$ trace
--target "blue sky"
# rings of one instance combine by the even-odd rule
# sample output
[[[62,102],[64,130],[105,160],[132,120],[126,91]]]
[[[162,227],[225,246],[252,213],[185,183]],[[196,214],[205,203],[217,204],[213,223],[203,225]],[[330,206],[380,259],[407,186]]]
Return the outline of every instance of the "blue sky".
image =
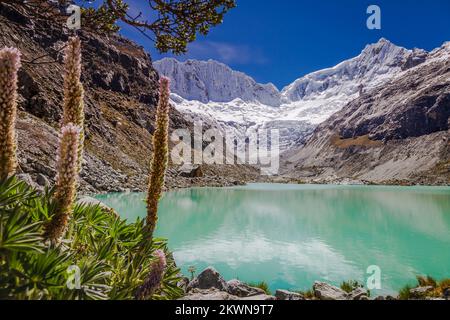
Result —
[[[441,45],[445,41],[450,41],[450,0],[317,0],[313,1],[297,0],[237,0],[237,7],[226,15],[223,24],[213,29],[207,37],[199,37],[196,42],[190,45],[188,54],[176,57],[182,61],[190,58],[203,60],[213,59],[226,63],[232,68],[246,73],[263,83],[271,82],[281,88],[304,74],[334,65],[344,60],[358,55],[366,44],[377,42],[382,36],[398,45],[410,48],[416,47],[430,50]],[[172,55],[159,53],[153,48],[153,43],[139,35],[133,28],[124,27],[122,33],[145,47],[155,60]],[[366,26],[366,21],[369,16],[366,12],[368,6],[374,4],[381,7],[382,30],[369,30]],[[132,1],[142,7],[146,1]]]

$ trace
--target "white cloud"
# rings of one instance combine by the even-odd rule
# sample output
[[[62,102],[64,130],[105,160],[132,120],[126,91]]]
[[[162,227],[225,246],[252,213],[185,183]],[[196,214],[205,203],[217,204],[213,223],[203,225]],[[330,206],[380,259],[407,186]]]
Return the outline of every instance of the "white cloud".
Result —
[[[188,58],[200,60],[214,59],[227,64],[264,64],[268,62],[267,58],[264,55],[261,50],[245,45],[237,45],[223,42],[207,41],[203,41],[201,42],[197,42],[191,43],[188,47],[188,53],[182,58]]]

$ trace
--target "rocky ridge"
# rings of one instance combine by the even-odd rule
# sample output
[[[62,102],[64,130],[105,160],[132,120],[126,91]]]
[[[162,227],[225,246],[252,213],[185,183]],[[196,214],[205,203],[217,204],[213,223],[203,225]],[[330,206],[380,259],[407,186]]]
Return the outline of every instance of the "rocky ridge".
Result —
[[[155,111],[158,100],[158,73],[154,70],[150,56],[138,45],[118,35],[100,36],[81,30],[78,34],[82,41],[83,70],[82,79],[85,90],[85,125],[86,135],[84,160],[80,184],[81,191],[85,193],[124,191],[145,191],[147,182],[148,164],[152,151],[152,135],[154,131]],[[62,48],[72,32],[61,25],[45,20],[37,20],[25,12],[21,12],[6,4],[0,3],[0,47],[7,46],[17,47],[21,50],[23,63],[19,75],[19,112],[17,124],[20,176],[31,184],[40,188],[53,183],[56,175],[55,169],[56,150],[58,142],[59,122],[62,114],[63,60]],[[234,177],[221,175],[221,168],[212,166],[200,177],[182,177],[176,167],[170,167],[167,179],[167,188],[214,185],[218,186],[240,184],[238,174],[256,176],[258,171],[249,168],[238,169]],[[189,128],[193,125],[176,109],[172,108],[170,118],[170,130],[181,128]]]

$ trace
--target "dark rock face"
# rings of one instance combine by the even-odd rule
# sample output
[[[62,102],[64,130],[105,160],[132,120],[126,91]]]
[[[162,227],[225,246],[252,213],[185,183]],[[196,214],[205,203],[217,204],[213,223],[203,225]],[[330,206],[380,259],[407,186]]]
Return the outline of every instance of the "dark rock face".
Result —
[[[215,288],[221,291],[228,291],[228,285],[220,274],[213,268],[209,267],[197,276],[187,287],[187,291],[194,289],[208,289]]]
[[[155,116],[156,105],[158,101],[158,76],[147,53],[134,43],[119,36],[100,37],[81,30],[83,71],[82,80],[85,91],[86,134],[84,163],[81,175],[81,189],[85,192],[119,191],[127,189],[134,190],[145,190],[147,181],[148,162],[151,156],[151,145]],[[7,46],[18,47],[22,53],[23,65],[19,74],[19,114],[18,125],[19,159],[22,170],[34,180],[39,177],[40,185],[46,178],[52,184],[56,175],[54,171],[59,127],[62,111],[63,89],[63,54],[60,50],[70,35],[70,31],[55,23],[41,20],[37,21],[3,3],[0,6],[0,28],[2,35],[0,39],[0,47]],[[191,126],[176,110],[171,110],[171,130]],[[42,56],[36,63],[26,63]],[[167,184],[173,183],[170,177]]]
[[[153,67],[150,56],[138,45],[118,35],[100,36],[81,30],[78,34],[82,42],[82,81],[85,91],[85,152],[80,187],[82,193],[90,193],[124,191],[146,191],[149,161],[152,155],[152,138],[158,100],[159,76]],[[63,46],[71,34],[69,30],[48,20],[34,20],[27,12],[20,13],[5,3],[0,3],[0,46],[18,47],[22,53],[23,66],[20,70],[19,78],[18,154],[21,169],[24,177],[36,181],[38,174],[42,174],[51,184],[55,182],[55,162],[63,98]],[[233,170],[214,168],[202,177],[179,177],[177,170],[169,170],[166,181],[167,188],[199,186],[231,186],[238,176],[250,176],[249,181],[259,176],[259,171],[253,168],[240,166],[240,169]],[[192,124],[186,120],[176,109],[172,108],[170,112],[170,130],[192,128]],[[28,63],[40,57],[35,63]]]
[[[420,88],[422,78],[418,78],[414,83],[409,83],[401,80],[396,86],[390,86],[383,89],[376,97],[372,96],[364,96],[350,103],[347,107],[345,113],[355,122],[351,123],[346,123],[344,127],[340,126],[340,135],[345,139],[368,135],[374,140],[384,140],[405,139],[411,137],[418,137],[441,131],[445,131],[449,129],[448,120],[450,116],[450,82],[424,88]],[[376,114],[382,101],[385,101],[384,105],[391,103],[388,110],[381,114]],[[389,97],[403,95],[408,99],[393,102]],[[407,97],[418,90],[422,89],[419,96]],[[355,112],[362,116],[358,119],[354,116]],[[446,74],[450,77],[450,73]],[[366,115],[374,115],[369,117]]]

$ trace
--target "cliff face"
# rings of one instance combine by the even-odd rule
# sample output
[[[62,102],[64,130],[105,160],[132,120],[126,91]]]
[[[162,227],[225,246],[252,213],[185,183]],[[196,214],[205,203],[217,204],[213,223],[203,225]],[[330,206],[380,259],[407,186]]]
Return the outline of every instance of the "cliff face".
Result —
[[[158,75],[152,66],[150,58],[141,47],[119,36],[101,37],[81,31],[79,35],[82,41],[83,68],[82,79],[85,90],[86,128],[85,156],[82,174],[81,189],[86,192],[133,190],[144,190],[147,179],[148,163],[151,156],[151,141],[154,128],[155,110],[158,99]],[[18,127],[19,159],[23,177],[34,180],[43,185],[45,180],[54,181],[54,171],[60,119],[62,114],[63,56],[61,49],[69,36],[69,31],[49,21],[37,21],[32,19],[25,13],[21,13],[4,4],[0,4],[0,47],[7,46],[17,47],[21,50],[23,63],[19,77],[20,94]],[[171,112],[170,128],[186,128],[190,125],[174,108]],[[168,180],[169,187],[174,184],[175,177],[171,176]]]
[[[425,61],[417,66],[401,73],[387,83],[362,94],[317,128],[314,134],[304,147],[286,154],[284,160],[286,172],[291,172],[294,177],[319,180],[348,178],[378,182],[394,182],[436,184],[450,184],[450,137],[449,133],[450,111],[450,43],[447,43],[429,54]]]

